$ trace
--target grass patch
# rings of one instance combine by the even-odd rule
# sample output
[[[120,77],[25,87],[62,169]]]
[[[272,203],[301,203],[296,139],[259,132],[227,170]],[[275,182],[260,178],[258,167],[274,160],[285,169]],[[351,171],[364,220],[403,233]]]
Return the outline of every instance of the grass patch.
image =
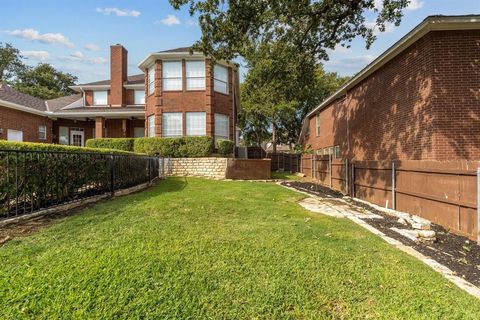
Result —
[[[302,178],[294,173],[286,172],[276,172],[272,171],[271,174],[272,179],[276,179],[291,180],[299,180]]]
[[[395,249],[350,221],[309,214],[296,203],[302,196],[274,184],[243,182],[223,182],[191,178],[171,178],[146,191],[97,205],[29,237],[15,239],[0,248],[0,319],[82,318],[107,319],[113,318],[244,319],[324,319],[341,318],[478,319],[480,302],[463,292],[417,260]]]

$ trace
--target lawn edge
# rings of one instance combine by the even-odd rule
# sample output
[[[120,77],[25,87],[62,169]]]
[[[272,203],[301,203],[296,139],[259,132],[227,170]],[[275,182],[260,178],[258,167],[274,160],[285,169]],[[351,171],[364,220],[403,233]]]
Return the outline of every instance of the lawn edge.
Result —
[[[427,265],[435,271],[439,273],[446,279],[453,283],[458,287],[469,294],[479,299],[480,299],[480,289],[466,280],[456,275],[447,267],[441,264],[435,260],[424,255],[413,248],[407,245],[402,244],[401,242],[386,235],[384,233],[370,225],[364,221],[353,215],[346,215],[342,217],[335,216],[334,218],[346,218],[379,237],[389,244],[405,253],[406,253]],[[305,195],[310,198],[316,199],[320,199],[320,198],[303,191],[283,185],[278,182],[276,184],[292,191]],[[331,215],[325,215],[332,217]]]

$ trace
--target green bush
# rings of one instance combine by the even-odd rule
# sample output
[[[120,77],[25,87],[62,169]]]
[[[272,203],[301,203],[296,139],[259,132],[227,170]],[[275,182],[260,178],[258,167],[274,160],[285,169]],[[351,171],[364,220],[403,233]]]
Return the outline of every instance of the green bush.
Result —
[[[181,158],[182,157],[190,158],[199,157],[209,157],[213,151],[213,139],[210,137],[192,137],[170,138],[162,138],[148,137],[146,138],[137,138],[134,142],[134,152],[139,153],[144,153],[150,155],[159,155],[165,157]]]
[[[221,155],[226,156],[231,155],[234,151],[234,142],[230,140],[219,140],[217,144],[218,144],[218,151]]]
[[[95,148],[101,148],[118,150],[127,151],[133,152],[134,148],[134,138],[97,138],[95,139],[90,139],[86,141],[86,147]]]
[[[132,154],[132,152],[103,148],[98,148],[80,147],[64,145],[54,144],[41,143],[19,142],[15,142],[0,140],[0,149],[7,150],[27,150],[54,151],[75,152],[79,152],[88,153],[86,152],[95,153],[103,153],[126,154]]]

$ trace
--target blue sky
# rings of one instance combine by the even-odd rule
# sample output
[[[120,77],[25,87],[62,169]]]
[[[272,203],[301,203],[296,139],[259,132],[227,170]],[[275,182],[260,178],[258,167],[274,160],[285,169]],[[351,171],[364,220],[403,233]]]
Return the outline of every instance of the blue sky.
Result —
[[[177,11],[170,6],[167,0],[85,0],[81,1],[49,0],[0,0],[2,11],[0,22],[0,42],[12,43],[16,47],[28,58],[28,63],[34,65],[39,62],[45,61],[64,71],[75,74],[82,83],[104,79],[109,77],[109,45],[118,43],[123,44],[129,52],[129,74],[141,73],[136,66],[148,53],[177,47],[188,46],[200,37],[200,30],[196,22],[189,16],[187,8]],[[436,14],[452,15],[467,14],[480,14],[480,0],[413,0],[411,5],[406,11],[400,27],[387,26],[387,32],[378,35],[378,39],[369,50],[365,49],[364,41],[360,39],[354,41],[350,49],[340,48],[330,53],[330,61],[325,62],[325,70],[338,72],[343,75],[353,75],[422,21],[426,16]]]

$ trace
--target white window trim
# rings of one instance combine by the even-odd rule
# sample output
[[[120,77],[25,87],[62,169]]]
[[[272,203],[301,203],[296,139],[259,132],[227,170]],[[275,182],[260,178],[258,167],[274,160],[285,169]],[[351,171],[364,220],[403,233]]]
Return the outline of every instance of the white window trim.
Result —
[[[206,112],[186,112],[185,116],[186,130],[186,136],[205,136],[206,134]],[[198,133],[189,133],[189,132],[191,128],[189,128],[189,115],[193,115],[192,114],[202,115],[203,117],[203,127],[198,130],[199,132],[200,130],[203,132],[196,134]]]
[[[147,117],[147,133],[148,137],[155,137],[156,135],[155,128],[156,130],[155,121],[155,115],[151,115]],[[151,120],[152,118],[153,122]]]
[[[147,73],[148,87],[147,85],[148,92],[147,94],[148,96],[154,93],[155,91],[155,63],[154,65],[147,69]]]
[[[183,91],[183,64],[181,60],[163,60],[162,63],[162,90],[168,92],[174,92]],[[164,70],[165,70],[164,65],[167,63],[175,63],[180,64],[180,77],[165,77]],[[165,80],[168,79],[180,79],[181,84],[180,89],[176,88],[177,89],[165,89]]]
[[[206,88],[206,74],[205,67],[206,69],[206,64],[204,60],[186,60],[185,65],[186,86],[186,91],[204,91]],[[189,63],[196,63],[203,63],[203,76],[188,76],[188,67]],[[198,88],[189,88],[189,79],[203,79],[203,86]]]
[[[228,95],[229,93],[229,68],[225,66],[219,64],[215,64],[214,67],[214,91],[223,94]],[[215,70],[215,68],[222,68],[226,70],[226,81],[221,79],[218,79]],[[217,90],[215,83],[216,81],[224,83],[226,86],[226,91]]]
[[[320,129],[321,131],[320,127],[321,129],[320,124],[320,114],[317,114],[316,117],[316,136],[319,137],[320,135]]]
[[[182,112],[166,112],[162,113],[162,137],[182,137],[183,135],[183,123],[184,121]],[[165,117],[168,115],[180,115],[180,132],[173,134],[167,133],[166,131],[166,127],[168,130],[168,126],[164,125],[166,124]]]
[[[214,124],[215,126],[214,131],[215,143],[219,140],[230,140],[230,117],[226,115],[222,114],[215,113],[214,116]],[[217,116],[224,117],[226,117],[227,121],[227,129],[226,136],[217,134],[217,128],[218,130],[217,122],[216,120]]]
[[[104,106],[108,105],[108,90],[94,90],[96,91],[92,91],[93,101],[92,102],[94,106]],[[105,103],[97,103],[95,96],[96,94],[101,93],[99,92],[105,93]]]
[[[45,125],[39,125],[38,128],[38,139],[41,140],[47,140],[47,126]]]
[[[134,105],[144,105],[145,103],[145,94],[144,90],[134,90]],[[143,104],[142,102],[138,103],[137,103],[136,99],[137,101],[137,92],[143,92]]]

